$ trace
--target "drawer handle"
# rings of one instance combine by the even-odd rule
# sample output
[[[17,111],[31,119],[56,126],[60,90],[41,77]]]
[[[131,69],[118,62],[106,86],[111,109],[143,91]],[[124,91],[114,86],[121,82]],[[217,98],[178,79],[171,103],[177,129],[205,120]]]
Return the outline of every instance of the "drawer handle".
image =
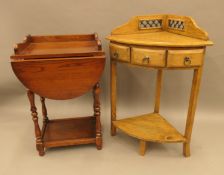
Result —
[[[184,65],[189,66],[187,65],[191,65],[191,59],[189,57],[185,57],[184,60]]]
[[[113,56],[116,60],[119,56],[120,55],[116,52],[115,53],[114,51]]]
[[[150,60],[150,57],[149,56],[145,56],[142,61],[143,63],[148,64],[149,64]]]

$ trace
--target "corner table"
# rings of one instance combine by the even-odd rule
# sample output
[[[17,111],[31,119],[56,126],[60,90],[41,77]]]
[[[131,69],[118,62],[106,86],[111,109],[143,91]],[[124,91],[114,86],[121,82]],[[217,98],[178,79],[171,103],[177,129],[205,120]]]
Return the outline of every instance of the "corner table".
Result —
[[[210,41],[206,32],[197,26],[192,17],[162,14],[158,15],[142,16],[133,17],[129,22],[114,29],[111,34],[111,35],[106,38],[110,41],[111,73],[111,135],[114,136],[117,128],[130,136],[139,139],[140,143],[139,151],[140,155],[144,155],[146,151],[146,146],[147,142],[171,143],[182,142],[183,144],[183,153],[186,157],[190,156],[190,147],[191,137],[195,114],[197,101],[203,66],[206,46],[213,45],[212,41]],[[116,114],[116,99],[117,83],[116,79],[117,73],[116,67],[117,63],[122,63],[140,66],[142,67],[153,68],[157,70],[157,74],[154,111],[152,113],[140,115],[118,120]],[[164,118],[160,113],[160,99],[162,84],[163,69],[170,70],[178,69],[183,70],[192,70],[194,71],[190,96],[186,125],[184,134],[181,133]]]

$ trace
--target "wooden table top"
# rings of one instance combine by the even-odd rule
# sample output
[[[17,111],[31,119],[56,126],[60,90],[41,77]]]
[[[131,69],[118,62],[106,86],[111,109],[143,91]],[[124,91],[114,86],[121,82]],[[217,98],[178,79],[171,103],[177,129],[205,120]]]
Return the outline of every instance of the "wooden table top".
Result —
[[[96,56],[103,55],[103,53],[101,49],[101,44],[99,40],[98,39],[96,34],[90,34],[88,35],[67,35],[45,36],[27,36],[23,43],[18,43],[16,46],[15,50],[15,54],[11,56],[11,59],[33,59],[44,58],[65,57],[87,56]]]
[[[76,53],[81,53],[85,52],[85,53],[89,52],[93,52],[98,50],[98,48],[95,41],[75,41],[71,42],[60,42],[54,43],[56,42],[35,43],[31,43],[23,50],[22,50],[20,54],[25,55],[36,55],[53,54],[58,54],[71,53],[69,54]]]
[[[110,40],[110,41],[127,44],[139,45],[152,46],[158,46],[177,47],[194,47],[211,45],[213,44],[212,41],[209,40],[207,41],[199,39],[172,33],[166,31],[162,31],[160,32],[145,33],[133,34],[113,35],[112,35],[106,38]]]

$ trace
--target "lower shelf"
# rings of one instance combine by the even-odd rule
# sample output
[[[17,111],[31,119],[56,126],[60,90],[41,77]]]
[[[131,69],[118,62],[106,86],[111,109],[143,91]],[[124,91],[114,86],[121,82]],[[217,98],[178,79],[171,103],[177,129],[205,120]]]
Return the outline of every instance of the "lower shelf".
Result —
[[[95,143],[96,141],[96,122],[95,117],[90,116],[92,117],[83,117],[77,118],[61,119],[49,120],[43,132],[43,138],[44,146],[47,147],[55,147],[72,145],[83,144]]]
[[[160,115],[156,113],[150,113],[152,114],[147,114],[119,120],[113,121],[114,126],[119,129],[131,136],[145,141],[159,142],[163,143],[164,142],[185,142],[186,140],[184,136],[182,135],[170,124]]]

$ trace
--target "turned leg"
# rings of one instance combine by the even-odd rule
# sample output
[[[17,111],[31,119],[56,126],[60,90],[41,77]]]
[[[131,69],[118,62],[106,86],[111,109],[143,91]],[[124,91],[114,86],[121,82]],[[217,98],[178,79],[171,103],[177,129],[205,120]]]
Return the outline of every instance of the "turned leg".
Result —
[[[116,121],[116,82],[117,84],[116,79],[116,62],[112,60],[111,61],[111,76],[110,74],[111,78],[110,76],[111,82],[111,134],[112,136],[116,135],[116,127],[113,125],[113,121]]]
[[[47,115],[47,111],[45,103],[45,98],[44,97],[40,97],[42,108],[43,121],[42,134],[44,134],[46,127],[47,124],[49,120]]]
[[[162,78],[163,70],[161,69],[160,68],[157,72],[156,88],[155,99],[154,113],[159,113],[160,105],[161,88],[162,86]]]
[[[38,151],[40,156],[43,156],[45,154],[44,149],[43,142],[41,136],[41,132],[38,122],[38,116],[37,109],[35,105],[34,97],[34,93],[32,91],[28,90],[27,93],[29,100],[31,108],[31,113],[34,124],[35,130],[36,143],[36,147]]]
[[[42,110],[43,120],[43,124],[46,124],[49,120],[47,115],[47,111],[45,103],[45,98],[44,97],[40,97],[41,102],[42,106]]]
[[[100,101],[99,97],[100,93],[100,87],[98,82],[94,87],[93,89],[94,105],[93,104],[94,110],[94,115],[96,118],[96,146],[98,150],[101,150],[102,148],[102,136],[101,129],[100,114]]]
[[[146,149],[147,145],[147,142],[143,140],[140,140],[139,150],[139,154],[143,156],[144,156],[147,148]]]
[[[188,113],[187,118],[185,130],[185,135],[186,141],[183,145],[183,152],[184,156],[189,157],[190,155],[190,146],[191,136],[194,120],[195,113],[196,109],[197,100],[199,92],[200,82],[201,80],[202,68],[197,68],[199,69],[195,69],[194,72],[192,84],[191,93],[189,103]]]

